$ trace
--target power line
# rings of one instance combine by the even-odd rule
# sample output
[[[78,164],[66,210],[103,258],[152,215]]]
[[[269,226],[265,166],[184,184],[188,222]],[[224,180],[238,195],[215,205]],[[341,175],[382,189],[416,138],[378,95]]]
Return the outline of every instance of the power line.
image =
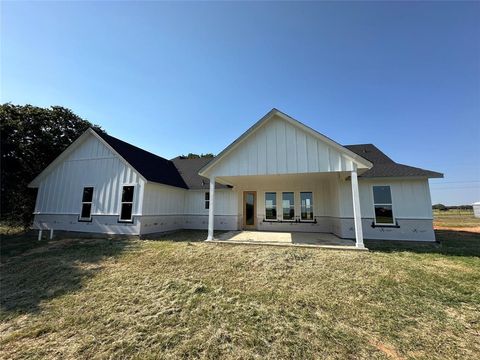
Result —
[[[450,187],[436,188],[432,188],[432,190],[449,190],[466,189],[479,189],[480,191],[480,186],[467,186],[463,187]]]
[[[430,185],[440,185],[454,183],[480,183],[480,180],[474,180],[472,181],[450,181],[445,182],[433,183]]]

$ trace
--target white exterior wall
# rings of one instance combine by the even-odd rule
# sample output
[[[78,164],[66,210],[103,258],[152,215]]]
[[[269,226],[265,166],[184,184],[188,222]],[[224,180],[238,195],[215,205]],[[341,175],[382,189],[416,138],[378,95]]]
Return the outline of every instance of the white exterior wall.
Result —
[[[212,175],[220,176],[262,175],[275,174],[294,174],[320,172],[351,171],[353,167],[352,159],[341,153],[333,147],[278,117],[274,117],[254,132],[208,172]]]
[[[215,204],[214,211],[215,215],[238,216],[237,205],[237,193],[232,189],[215,189]],[[186,193],[185,200],[185,215],[204,215],[208,216],[208,209],[205,208],[205,194],[209,190],[190,190]]]
[[[359,178],[359,187],[362,218],[374,218],[373,195],[372,187],[375,185],[389,185],[391,189],[394,217],[401,219],[411,218],[416,219],[433,219],[429,186],[427,179],[412,179],[408,180],[392,179],[388,179],[376,180]],[[351,185],[349,180],[340,180],[339,185],[339,199],[340,217],[353,217]]]
[[[365,239],[435,241],[435,235],[433,229],[433,217],[428,179],[359,179],[359,187],[363,230]],[[339,202],[339,216],[334,220],[333,232],[342,238],[354,238],[352,197],[351,192],[351,185],[349,180],[340,180],[338,184]],[[374,218],[373,192],[372,185],[389,185],[391,190],[393,215],[399,227],[383,226],[373,226]]]
[[[160,184],[148,183],[145,188],[144,199],[143,215],[140,220],[141,224],[141,234],[170,231],[180,229],[207,229],[208,221],[208,209],[205,209],[205,194],[206,190],[185,190]],[[238,221],[236,193],[231,189],[217,189],[215,195],[215,226],[217,230],[236,230]]]
[[[35,211],[34,228],[51,228],[63,230],[132,234],[139,234],[138,224],[118,224],[122,185],[135,185],[133,217],[141,215],[143,193],[145,182],[137,172],[100,141],[93,136],[89,136],[58,165],[51,170],[41,181],[39,185]],[[77,222],[81,209],[83,190],[87,186],[94,186],[92,209],[92,217],[101,216],[103,218],[90,222]]]
[[[480,202],[477,202],[473,204],[473,208],[474,214],[475,217],[480,218]]]
[[[141,215],[141,195],[144,185],[144,181],[136,171],[122,160],[102,143],[93,137],[90,137],[56,167],[41,181],[38,190],[35,213],[45,213],[80,214],[83,186],[94,186],[92,215],[119,215],[121,190],[124,184],[135,184],[133,215]]]
[[[184,213],[184,203],[187,190],[175,187],[154,183],[146,183],[144,194],[143,210],[142,212],[144,216],[153,215],[178,215]]]
[[[239,228],[243,228],[243,195],[244,191],[256,191],[257,199],[256,207],[257,215],[257,230],[284,231],[306,231],[331,232],[331,217],[335,215],[335,211],[338,202],[335,196],[336,181],[337,175],[335,174],[321,176],[304,175],[299,177],[290,175],[273,177],[269,176],[245,178],[234,188],[238,192],[237,199],[238,204],[237,211],[239,215]],[[282,192],[294,192],[294,201],[295,217],[300,218],[301,210],[300,192],[312,192],[313,202],[313,210],[315,222],[300,222],[282,221]],[[277,218],[277,222],[265,219],[265,192],[276,192]]]

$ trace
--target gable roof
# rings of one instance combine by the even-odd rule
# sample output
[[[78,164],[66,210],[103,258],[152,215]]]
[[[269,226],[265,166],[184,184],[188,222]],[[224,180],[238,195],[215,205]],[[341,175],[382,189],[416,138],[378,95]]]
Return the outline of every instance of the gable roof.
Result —
[[[368,178],[381,177],[419,177],[438,178],[442,178],[444,174],[436,172],[401,164],[395,162],[381,151],[373,144],[359,144],[355,145],[346,145],[344,146],[373,163],[373,167],[362,174],[358,177]]]
[[[64,159],[82,143],[88,136],[93,136],[103,143],[121,158],[125,162],[136,170],[144,180],[187,189],[188,187],[174,165],[171,161],[139,148],[107,134],[98,132],[91,128],[89,128],[78,138],[37,176],[34,180],[30,182],[29,187],[37,187],[40,179],[50,172],[54,167]]]
[[[186,158],[179,156],[171,160],[174,164],[181,176],[185,182],[189,189],[209,189],[209,179],[200,175],[198,171],[208,163],[214,159],[212,158]],[[228,186],[216,182],[215,186],[217,189],[222,188],[228,188]]]
[[[187,189],[188,187],[184,180],[178,171],[173,162],[164,158],[137,147],[112,136],[102,133],[94,132],[100,137],[134,168],[148,181],[150,181],[163,184]]]
[[[135,169],[145,180],[186,189],[209,189],[209,179],[201,175],[223,154],[237,143],[240,139],[260,125],[261,121],[266,121],[264,117],[215,158],[198,158],[190,159],[179,157],[169,160],[137,147],[107,134],[88,129],[38,175],[28,186],[37,187],[40,179],[66,157],[89,136],[93,135],[120,156],[122,160]],[[346,145],[342,146],[328,139],[353,155],[351,158],[362,159],[365,164],[370,164],[370,168],[359,176],[364,178],[381,177],[418,177],[439,178],[444,177],[442,173],[432,171],[401,164],[395,162],[372,144]],[[275,114],[283,114],[274,108],[266,117]],[[225,188],[230,187],[216,182],[216,188]],[[304,125],[299,123],[302,127],[312,130]]]
[[[374,165],[369,161],[324,135],[309,127],[295,119],[275,108],[273,108],[264,116],[221,152],[210,162],[203,167],[199,172],[203,176],[223,158],[232,151],[253,133],[263,125],[275,116],[277,116],[294,126],[301,129],[307,133],[331,146],[339,152],[344,154],[350,158],[361,167],[369,169]]]

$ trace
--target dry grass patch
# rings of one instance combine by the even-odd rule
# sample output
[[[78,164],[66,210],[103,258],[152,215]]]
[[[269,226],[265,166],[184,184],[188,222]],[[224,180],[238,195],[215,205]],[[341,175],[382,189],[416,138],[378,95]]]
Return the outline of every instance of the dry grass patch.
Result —
[[[27,252],[4,259],[2,274],[0,356],[7,358],[211,358],[248,359],[263,358],[407,358],[412,357],[474,359],[480,352],[478,338],[480,331],[480,239],[469,240],[459,248],[451,244],[406,249],[369,244],[375,250],[368,253],[324,250],[249,246],[223,246],[203,243],[204,232],[184,231],[162,237],[161,241],[145,240],[82,240],[59,243],[43,252]]]
[[[436,210],[433,212],[434,218],[434,225],[435,229],[466,231],[480,233],[480,218],[476,218],[473,213],[473,210],[463,210],[451,209],[453,210],[443,211]]]

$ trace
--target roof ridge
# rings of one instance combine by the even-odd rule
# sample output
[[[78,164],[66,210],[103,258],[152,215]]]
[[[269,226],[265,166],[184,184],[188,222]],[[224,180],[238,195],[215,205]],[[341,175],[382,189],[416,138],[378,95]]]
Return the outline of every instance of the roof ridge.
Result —
[[[108,134],[104,133],[100,133],[92,129],[96,135],[97,135],[110,146],[138,172],[148,181],[176,187],[188,189],[189,188],[173,161],[170,160],[138,147]]]
[[[157,157],[163,160],[168,161],[172,161],[168,159],[156,154],[152,152],[139,147],[120,139],[111,135],[107,133],[101,133],[92,128],[90,128],[94,131],[101,137],[103,138],[104,136],[107,137],[111,138],[124,144],[141,151]]]

